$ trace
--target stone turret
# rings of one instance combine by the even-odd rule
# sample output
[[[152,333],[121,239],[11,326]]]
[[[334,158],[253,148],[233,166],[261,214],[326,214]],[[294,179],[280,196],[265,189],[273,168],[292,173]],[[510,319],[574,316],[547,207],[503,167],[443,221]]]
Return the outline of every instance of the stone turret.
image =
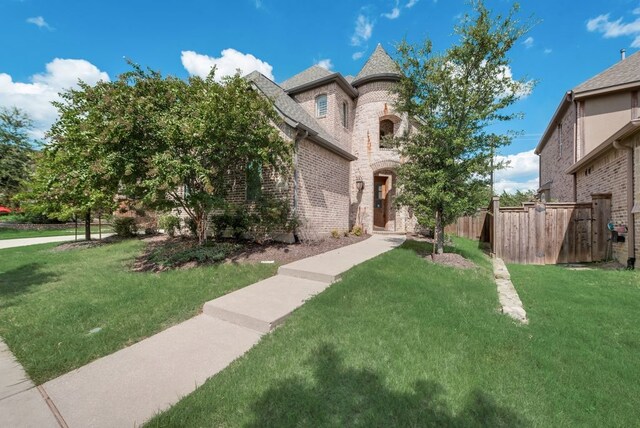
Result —
[[[399,67],[379,43],[374,51],[351,83],[358,91],[352,139],[352,153],[359,158],[351,164],[351,224],[362,224],[367,231],[381,230],[403,232],[413,229],[413,221],[405,209],[396,210],[393,203],[396,193],[396,169],[400,162],[399,154],[388,141],[406,130],[409,125],[408,120],[394,110],[394,87],[401,78],[401,72]]]

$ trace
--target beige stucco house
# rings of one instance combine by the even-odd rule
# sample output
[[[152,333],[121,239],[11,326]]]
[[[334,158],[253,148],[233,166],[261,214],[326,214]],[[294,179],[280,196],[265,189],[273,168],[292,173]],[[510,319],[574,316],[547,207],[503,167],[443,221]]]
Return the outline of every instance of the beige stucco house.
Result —
[[[640,80],[640,51],[626,58],[623,51],[621,60],[611,67],[564,94],[535,151],[540,157],[540,196],[548,201],[573,202],[590,202],[593,196],[611,195],[611,221],[624,238],[624,242],[612,242],[613,256],[623,263],[628,263],[630,258],[634,259],[640,250],[640,113],[639,102]]]
[[[333,230],[350,231],[354,224],[361,224],[368,233],[375,231],[405,232],[413,229],[415,220],[406,209],[395,209],[393,201],[397,188],[395,171],[400,162],[400,157],[396,150],[390,147],[388,139],[400,134],[410,126],[407,119],[393,110],[393,86],[400,78],[398,66],[379,44],[355,78],[332,72],[314,65],[278,85],[257,71],[245,76],[258,90],[271,99],[284,122],[280,129],[295,147],[293,181],[287,186],[293,211],[300,222],[299,232],[310,238],[326,236]],[[265,176],[262,187],[278,187]]]

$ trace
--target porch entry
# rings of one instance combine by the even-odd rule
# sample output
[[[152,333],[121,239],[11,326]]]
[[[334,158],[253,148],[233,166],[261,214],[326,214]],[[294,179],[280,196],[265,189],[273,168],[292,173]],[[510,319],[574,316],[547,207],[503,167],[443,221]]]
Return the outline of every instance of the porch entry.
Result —
[[[395,211],[392,204],[392,198],[394,191],[393,174],[390,172],[385,172],[383,173],[377,173],[374,175],[373,210],[374,216],[373,223],[374,229],[383,230],[395,230]]]

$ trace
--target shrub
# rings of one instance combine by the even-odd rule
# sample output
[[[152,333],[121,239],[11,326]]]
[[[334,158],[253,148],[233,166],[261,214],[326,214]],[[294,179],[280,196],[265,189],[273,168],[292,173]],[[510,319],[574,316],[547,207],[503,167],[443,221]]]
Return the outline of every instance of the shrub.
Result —
[[[114,217],[113,222],[113,228],[115,233],[119,236],[125,238],[136,236],[137,232],[137,226],[134,218],[130,217]]]
[[[193,218],[189,217],[185,220],[185,224],[191,235],[191,236],[196,237],[198,236],[197,231],[197,224]]]
[[[333,229],[331,232],[331,236],[336,239],[339,239],[341,235],[340,231],[336,229]]]
[[[253,217],[248,214],[247,210],[242,207],[230,206],[223,213],[214,215],[212,216],[211,221],[215,231],[216,236],[220,236],[229,230],[235,239],[240,239],[248,231],[250,226],[255,220]]]
[[[361,225],[354,225],[351,232],[354,235],[358,237],[362,235],[363,234],[363,230]]]
[[[164,229],[165,233],[171,237],[175,236],[176,231],[180,229],[180,218],[176,216],[172,215],[165,215],[160,217],[159,224],[160,228]]]

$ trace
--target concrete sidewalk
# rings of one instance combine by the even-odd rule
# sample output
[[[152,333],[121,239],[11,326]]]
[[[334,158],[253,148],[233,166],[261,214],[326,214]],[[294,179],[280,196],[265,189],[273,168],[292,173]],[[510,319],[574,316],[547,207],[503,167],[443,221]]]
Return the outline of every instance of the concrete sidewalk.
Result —
[[[404,241],[404,237],[375,235],[365,241],[282,266],[277,275],[206,303],[202,314],[142,341],[48,382],[40,387],[42,394],[50,398],[50,406],[59,412],[62,426],[77,427],[121,427],[140,425],[158,412],[166,409],[194,390],[208,378],[219,372],[257,343],[261,336],[282,323],[294,310],[338,280],[341,274],[352,267],[398,246]],[[4,417],[0,408],[0,421]],[[19,408],[20,403],[12,403]]]
[[[0,240],[0,249],[12,248],[48,243],[61,242],[74,241],[75,237],[74,235],[68,235],[63,236],[40,237],[36,238],[21,238]],[[113,235],[112,233],[103,233],[102,236],[104,238]],[[91,238],[96,240],[100,237],[98,234],[94,234]],[[83,241],[84,239],[79,237],[78,241]]]

